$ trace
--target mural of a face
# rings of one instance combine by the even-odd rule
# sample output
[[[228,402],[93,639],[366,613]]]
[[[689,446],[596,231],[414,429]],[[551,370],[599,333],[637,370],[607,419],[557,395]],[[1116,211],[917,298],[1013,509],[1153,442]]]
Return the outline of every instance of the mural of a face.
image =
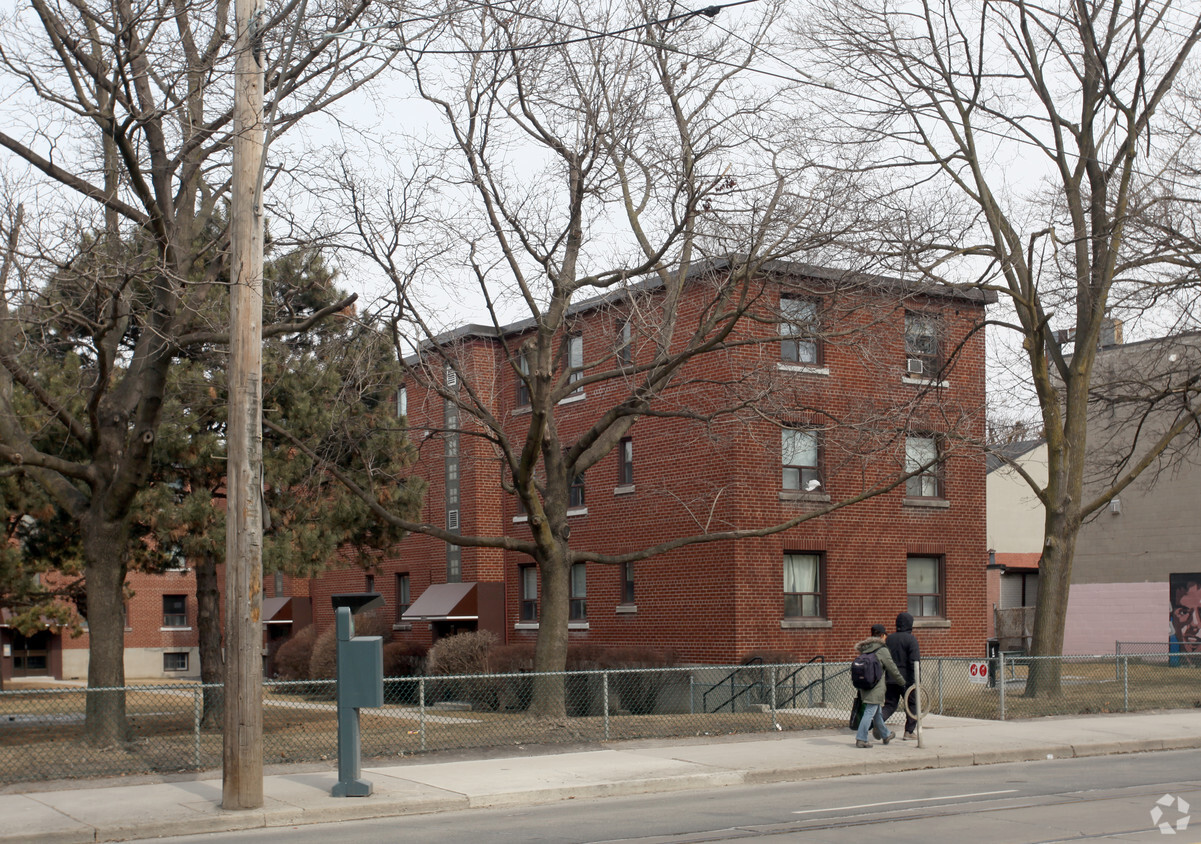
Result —
[[[1171,618],[1172,631],[1182,652],[1201,653],[1201,574],[1171,574],[1170,579],[1171,609]]]

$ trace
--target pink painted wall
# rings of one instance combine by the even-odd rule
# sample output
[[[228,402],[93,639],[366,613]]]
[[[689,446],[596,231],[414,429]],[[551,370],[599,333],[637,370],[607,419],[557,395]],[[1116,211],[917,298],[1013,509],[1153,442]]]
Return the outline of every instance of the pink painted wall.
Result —
[[[1068,654],[1109,654],[1114,652],[1115,641],[1166,643],[1170,632],[1168,583],[1164,582],[1073,584],[1070,589],[1063,653]]]

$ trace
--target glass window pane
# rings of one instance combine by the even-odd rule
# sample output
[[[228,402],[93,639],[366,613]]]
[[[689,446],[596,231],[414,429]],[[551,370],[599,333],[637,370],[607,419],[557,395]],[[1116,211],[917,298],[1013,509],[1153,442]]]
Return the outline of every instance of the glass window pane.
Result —
[[[937,444],[933,438],[925,437],[908,437],[906,441],[906,471],[910,472],[916,470],[920,467],[931,463],[938,458]]]
[[[909,557],[907,571],[907,590],[909,594],[933,594],[938,592],[938,562],[936,558],[928,557]]]
[[[817,465],[817,441],[816,436],[813,432],[794,429],[783,429],[782,434],[782,444],[783,464],[793,466],[807,466],[811,467]]]
[[[582,563],[578,563],[572,565],[571,572],[571,598],[582,598],[586,597],[586,565]]]

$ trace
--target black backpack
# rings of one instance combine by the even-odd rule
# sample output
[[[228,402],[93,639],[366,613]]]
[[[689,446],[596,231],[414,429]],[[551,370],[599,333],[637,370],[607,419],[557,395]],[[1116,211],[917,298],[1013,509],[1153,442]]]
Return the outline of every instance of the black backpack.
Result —
[[[857,689],[865,691],[873,689],[883,676],[883,668],[875,652],[860,653],[851,663],[850,672],[852,685]]]

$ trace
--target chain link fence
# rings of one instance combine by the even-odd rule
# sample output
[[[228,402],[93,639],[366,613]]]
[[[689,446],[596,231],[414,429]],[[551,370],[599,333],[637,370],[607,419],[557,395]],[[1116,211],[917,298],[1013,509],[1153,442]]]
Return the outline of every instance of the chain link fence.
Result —
[[[534,673],[385,678],[385,706],[360,712],[362,754],[368,765],[438,750],[847,727],[856,693],[849,682],[849,664],[818,661],[800,665],[713,666],[582,671],[543,676],[562,684],[563,714],[534,716]],[[219,768],[222,756],[221,688],[194,684],[128,687],[123,690],[45,689],[0,691],[0,783],[144,773],[198,771]],[[1064,657],[928,658],[922,661],[921,706],[924,713],[965,718],[998,719],[1166,708],[1201,707],[1201,654],[1171,654],[1164,651]],[[263,738],[264,764],[337,760],[337,718],[334,681],[269,682],[264,683]],[[115,747],[94,747],[85,738],[87,697],[124,691],[130,738]]]

